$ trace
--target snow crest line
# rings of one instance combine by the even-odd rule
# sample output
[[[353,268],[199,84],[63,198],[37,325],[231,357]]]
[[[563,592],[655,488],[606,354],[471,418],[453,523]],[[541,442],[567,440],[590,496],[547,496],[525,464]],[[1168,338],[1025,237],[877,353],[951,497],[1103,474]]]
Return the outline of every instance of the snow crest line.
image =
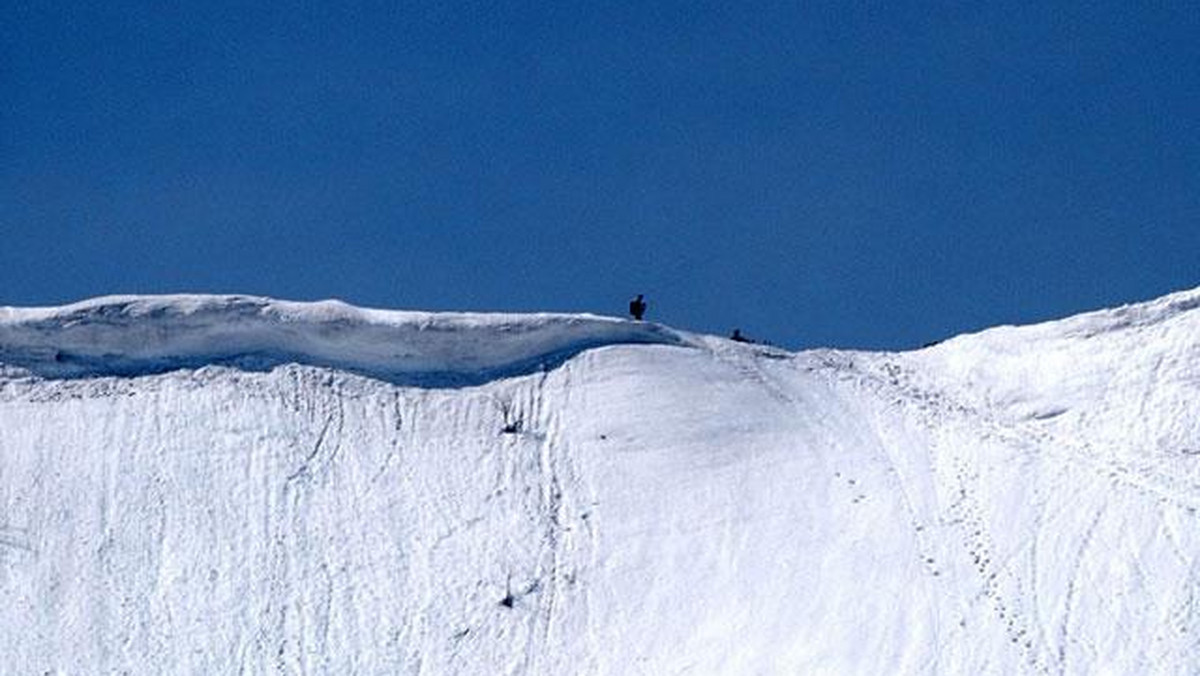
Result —
[[[56,308],[0,308],[0,368],[46,379],[67,379],[106,376],[132,377],[216,365],[261,372],[289,362],[333,368],[397,384],[430,387],[462,387],[552,368],[584,350],[616,344],[691,345],[692,341],[684,335],[660,325],[585,314],[430,313],[360,309],[338,301],[300,303],[245,296],[113,296]]]

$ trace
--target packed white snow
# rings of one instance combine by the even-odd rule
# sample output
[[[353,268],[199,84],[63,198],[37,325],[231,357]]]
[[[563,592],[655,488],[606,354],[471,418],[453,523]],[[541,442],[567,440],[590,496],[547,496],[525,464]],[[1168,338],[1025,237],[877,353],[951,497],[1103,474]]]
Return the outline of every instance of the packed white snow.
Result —
[[[111,297],[60,308],[0,310],[0,608],[0,673],[674,674],[1193,674],[1200,666],[1200,288],[1147,303],[1034,326],[997,328],[910,353],[790,352],[679,332],[653,324],[589,316],[401,313],[243,297]]]

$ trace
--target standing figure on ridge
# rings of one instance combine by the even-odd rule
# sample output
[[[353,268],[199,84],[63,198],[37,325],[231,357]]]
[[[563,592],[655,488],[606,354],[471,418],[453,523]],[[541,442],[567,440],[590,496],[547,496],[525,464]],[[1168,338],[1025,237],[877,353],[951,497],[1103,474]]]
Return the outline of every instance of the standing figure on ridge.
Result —
[[[639,294],[629,302],[629,311],[634,319],[640,321],[642,320],[647,307],[647,305],[643,299],[645,295]]]

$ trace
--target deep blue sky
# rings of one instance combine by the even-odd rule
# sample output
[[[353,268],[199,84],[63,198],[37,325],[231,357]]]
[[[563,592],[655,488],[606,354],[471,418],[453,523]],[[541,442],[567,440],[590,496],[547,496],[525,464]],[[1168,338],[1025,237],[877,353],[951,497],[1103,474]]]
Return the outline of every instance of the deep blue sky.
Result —
[[[631,293],[648,293],[652,320],[724,334],[734,327],[784,345],[902,348],[985,326],[1045,319],[1200,285],[1200,12],[1195,3],[664,3],[235,3],[64,3],[2,0],[0,18],[0,305],[56,304],[109,293],[236,292],[300,299],[336,297],[361,305],[418,309],[622,312]]]

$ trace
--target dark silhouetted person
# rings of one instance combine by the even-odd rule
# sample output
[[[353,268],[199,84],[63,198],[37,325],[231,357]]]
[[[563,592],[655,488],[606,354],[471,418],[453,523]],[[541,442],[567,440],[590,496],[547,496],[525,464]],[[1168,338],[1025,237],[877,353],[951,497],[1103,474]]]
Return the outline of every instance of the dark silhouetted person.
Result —
[[[741,332],[739,328],[735,328],[731,336],[731,340],[736,342],[749,343],[754,342],[745,336]]]
[[[629,306],[630,315],[636,320],[641,321],[645,313],[647,306],[643,294],[638,294],[635,298],[630,301]]]

